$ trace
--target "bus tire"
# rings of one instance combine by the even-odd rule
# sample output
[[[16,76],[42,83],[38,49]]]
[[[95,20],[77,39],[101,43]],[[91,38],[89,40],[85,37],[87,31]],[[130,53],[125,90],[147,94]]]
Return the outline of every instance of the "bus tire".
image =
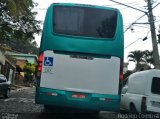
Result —
[[[129,112],[132,114],[137,114],[137,112],[136,108],[133,103],[130,104],[130,108]]]
[[[44,112],[49,113],[52,111],[53,107],[52,107],[48,105],[44,105]]]
[[[99,116],[100,111],[94,111],[92,112],[93,116]]]

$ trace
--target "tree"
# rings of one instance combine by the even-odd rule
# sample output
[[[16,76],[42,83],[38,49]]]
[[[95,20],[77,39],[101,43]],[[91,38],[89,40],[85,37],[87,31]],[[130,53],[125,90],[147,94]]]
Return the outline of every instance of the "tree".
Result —
[[[35,20],[35,17],[37,13],[32,11],[32,10],[37,4],[35,3],[31,0],[1,0],[0,3],[0,44],[6,44],[12,47],[17,45],[18,44],[31,44],[35,41],[34,36],[35,38],[35,33],[40,33],[41,29],[40,28],[40,21]],[[24,50],[24,47],[23,48]]]
[[[27,81],[32,81],[33,79],[33,77],[35,73],[36,68],[35,64],[27,63],[24,67],[25,74],[26,80]]]
[[[122,87],[124,87],[126,84],[128,80],[128,77],[133,73],[135,72],[129,70],[128,71],[127,70],[123,76],[124,76],[124,79],[122,83]]]
[[[146,69],[147,68],[151,68],[146,64],[145,55],[145,51],[136,50],[131,52],[130,52],[128,56],[129,60],[130,61],[131,61],[135,62],[136,68],[134,69],[138,70],[141,70],[145,68]]]
[[[137,65],[145,62],[144,57],[144,52],[142,51],[136,50],[131,52],[130,52],[128,56],[129,60],[130,61],[136,62],[134,63]]]
[[[144,52],[144,58],[147,64],[151,67],[151,65],[154,66],[154,60],[153,55],[153,51],[149,51],[147,50],[145,51]]]
[[[6,9],[9,11],[10,15],[18,17],[20,15],[26,14],[25,13],[26,11],[24,10],[26,10],[28,6],[26,5],[31,4],[33,4],[31,2],[33,1],[29,0],[30,1],[23,0],[19,0],[21,1],[15,0],[1,0],[2,5],[4,2],[6,5]]]

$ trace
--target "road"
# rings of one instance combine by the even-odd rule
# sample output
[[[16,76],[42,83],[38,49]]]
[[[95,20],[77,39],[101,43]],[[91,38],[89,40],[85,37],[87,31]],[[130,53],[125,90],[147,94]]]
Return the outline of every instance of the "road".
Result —
[[[44,110],[43,105],[35,104],[34,98],[35,96],[35,88],[33,87],[34,88],[30,88],[23,90],[19,91],[15,91],[11,93],[11,97],[7,99],[5,99],[2,97],[0,97],[0,119],[48,119],[52,118],[57,119],[64,119],[68,118],[73,119],[110,119],[120,119],[119,114],[112,112],[99,112],[101,113],[97,116],[91,114],[87,114],[81,113],[82,114],[72,113],[68,113],[70,114],[64,113],[56,113],[58,114],[52,113],[46,113]]]

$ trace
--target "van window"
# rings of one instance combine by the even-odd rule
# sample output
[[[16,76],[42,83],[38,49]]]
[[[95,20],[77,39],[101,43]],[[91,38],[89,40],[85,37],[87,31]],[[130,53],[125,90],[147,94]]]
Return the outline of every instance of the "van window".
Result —
[[[152,92],[154,94],[160,94],[160,78],[158,77],[154,77],[152,81],[151,93]]]

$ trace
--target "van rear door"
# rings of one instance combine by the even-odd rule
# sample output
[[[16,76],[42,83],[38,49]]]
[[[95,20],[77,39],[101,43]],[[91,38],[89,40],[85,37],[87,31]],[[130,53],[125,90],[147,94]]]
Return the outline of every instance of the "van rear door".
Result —
[[[58,53],[54,53],[54,51],[45,51],[43,61],[41,78],[40,87],[44,87],[46,88],[64,90],[68,91],[83,92],[89,93],[108,94],[118,94],[119,90],[119,84],[120,64],[120,58],[112,56],[108,58],[100,58],[84,56],[77,54],[75,55]]]

